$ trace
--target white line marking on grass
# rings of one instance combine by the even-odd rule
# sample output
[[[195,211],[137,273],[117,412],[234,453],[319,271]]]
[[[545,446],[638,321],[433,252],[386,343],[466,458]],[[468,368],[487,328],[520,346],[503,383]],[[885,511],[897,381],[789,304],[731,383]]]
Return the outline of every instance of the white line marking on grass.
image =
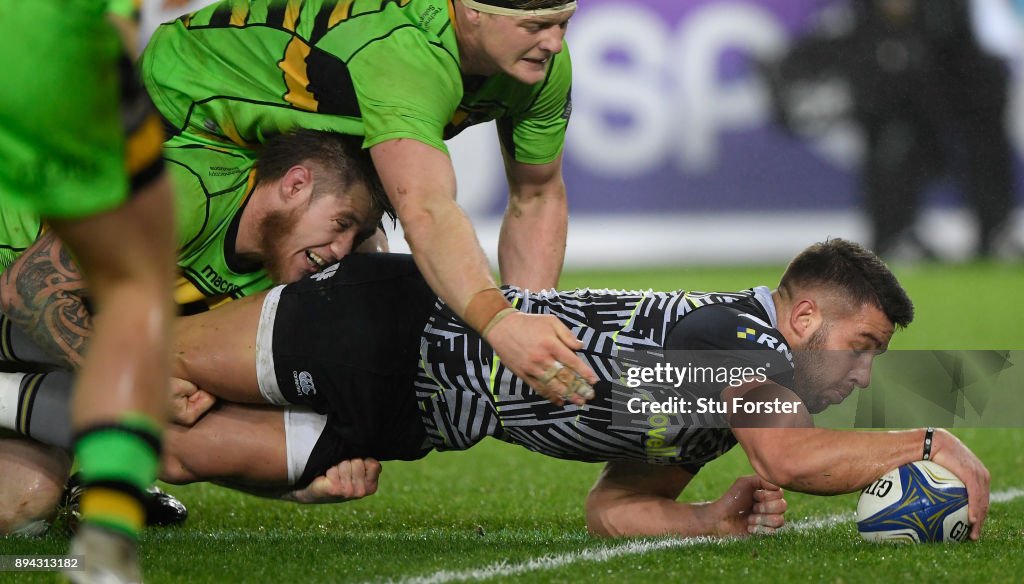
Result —
[[[1024,489],[1014,488],[990,494],[990,503],[1003,503],[1011,501],[1024,496]]]
[[[779,531],[794,531],[801,532],[817,530],[829,528],[856,519],[856,512],[848,512],[850,513],[835,514],[823,517],[812,518],[808,518],[792,522],[787,522]]]
[[[543,556],[518,563],[501,561],[479,568],[460,570],[441,570],[429,575],[388,582],[400,584],[444,584],[450,582],[471,581],[514,576],[530,572],[555,569],[580,562],[602,562],[620,557],[704,544],[720,544],[732,541],[728,538],[695,537],[634,541],[610,547],[584,550],[554,555]],[[855,513],[851,512],[795,521],[788,524],[781,530],[803,532],[828,528],[855,519]],[[990,503],[1003,503],[1024,497],[1024,489],[1014,488],[990,494]]]
[[[592,561],[601,562],[619,557],[646,553],[660,550],[704,544],[717,544],[729,540],[707,537],[696,537],[683,539],[662,539],[650,541],[635,541],[607,548],[591,549],[555,555],[542,556],[520,563],[512,564],[502,561],[480,568],[455,571],[442,570],[426,576],[405,579],[398,581],[402,584],[438,584],[453,582],[512,576],[538,570],[549,570],[573,564],[582,561]]]

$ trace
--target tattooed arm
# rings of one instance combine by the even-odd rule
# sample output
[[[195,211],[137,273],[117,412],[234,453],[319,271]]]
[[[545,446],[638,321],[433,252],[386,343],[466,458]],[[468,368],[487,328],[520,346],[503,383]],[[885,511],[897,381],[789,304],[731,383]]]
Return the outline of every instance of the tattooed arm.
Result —
[[[74,368],[81,364],[84,344],[91,335],[91,316],[84,303],[86,289],[82,274],[66,249],[52,232],[47,232],[20,256],[0,277],[0,308],[12,322],[26,333],[43,349],[66,366]]]

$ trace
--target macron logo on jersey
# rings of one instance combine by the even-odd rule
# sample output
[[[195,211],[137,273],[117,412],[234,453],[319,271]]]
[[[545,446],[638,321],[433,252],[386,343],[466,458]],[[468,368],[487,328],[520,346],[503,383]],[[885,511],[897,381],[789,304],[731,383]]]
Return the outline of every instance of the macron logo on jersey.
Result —
[[[329,266],[323,270],[319,272],[312,274],[310,278],[319,282],[333,277],[339,268],[339,264],[336,263]]]

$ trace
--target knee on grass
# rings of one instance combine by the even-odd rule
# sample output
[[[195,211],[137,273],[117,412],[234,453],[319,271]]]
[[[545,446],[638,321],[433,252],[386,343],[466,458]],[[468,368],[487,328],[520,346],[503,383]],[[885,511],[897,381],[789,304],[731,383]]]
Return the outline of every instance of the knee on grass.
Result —
[[[63,451],[26,440],[1,440],[0,445],[0,536],[21,533],[29,535],[38,533],[33,528],[43,529],[53,519],[64,492],[70,460]]]

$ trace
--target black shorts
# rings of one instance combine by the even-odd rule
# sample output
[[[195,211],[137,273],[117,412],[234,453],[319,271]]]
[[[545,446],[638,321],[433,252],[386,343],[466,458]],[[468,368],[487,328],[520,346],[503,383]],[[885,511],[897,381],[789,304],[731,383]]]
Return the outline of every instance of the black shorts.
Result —
[[[357,457],[410,460],[423,457],[425,437],[414,390],[418,367],[422,332],[437,300],[419,273],[410,256],[394,254],[355,254],[298,283],[274,289],[265,301],[257,345],[261,392],[271,403],[303,405],[329,417],[323,437],[334,436],[330,451],[333,461]]]
[[[295,472],[298,476],[294,486],[298,488],[305,488],[317,477],[326,474],[328,469],[342,461],[351,459],[351,456],[347,456],[345,443],[338,431],[328,424],[322,430],[300,472]]]

